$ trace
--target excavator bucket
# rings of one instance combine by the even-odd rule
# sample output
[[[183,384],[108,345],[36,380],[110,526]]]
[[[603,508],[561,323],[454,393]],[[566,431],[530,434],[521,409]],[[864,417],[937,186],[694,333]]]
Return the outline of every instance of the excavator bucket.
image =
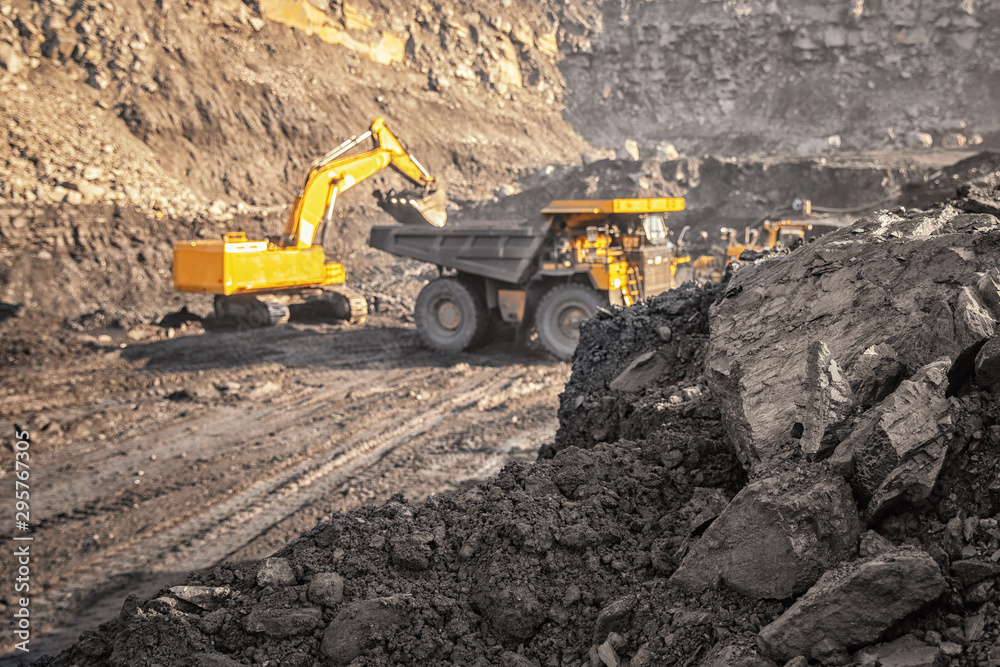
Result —
[[[444,188],[439,188],[431,194],[417,198],[416,193],[406,191],[402,192],[376,193],[378,205],[395,219],[405,225],[418,225],[429,224],[436,227],[443,227],[447,220],[447,197]]]

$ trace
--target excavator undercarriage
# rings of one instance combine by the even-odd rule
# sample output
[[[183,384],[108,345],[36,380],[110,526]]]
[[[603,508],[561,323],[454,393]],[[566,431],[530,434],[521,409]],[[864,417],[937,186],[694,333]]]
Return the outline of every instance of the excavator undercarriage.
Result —
[[[368,313],[367,302],[363,294],[350,288],[342,287],[335,289],[330,289],[303,291],[302,296],[303,300],[298,311],[306,318],[327,319],[331,318],[345,320],[351,323],[359,324],[365,321]]]
[[[214,301],[214,313],[217,318],[225,320],[234,320],[252,328],[271,326],[286,322],[289,318],[289,310],[287,306],[281,303],[263,300],[253,295],[216,295]]]
[[[288,321],[293,314],[297,320],[344,320],[352,324],[362,324],[367,318],[368,311],[367,302],[363,294],[351,288],[341,287],[311,288],[281,292],[270,292],[262,297],[252,294],[216,295],[214,301],[214,314],[218,319],[234,321],[251,328],[280,325]]]

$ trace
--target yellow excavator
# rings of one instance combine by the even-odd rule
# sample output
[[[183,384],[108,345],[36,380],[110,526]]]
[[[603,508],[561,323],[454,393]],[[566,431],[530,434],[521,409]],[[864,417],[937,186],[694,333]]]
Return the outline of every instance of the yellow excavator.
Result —
[[[436,180],[405,148],[380,117],[375,119],[367,132],[349,139],[313,163],[307,172],[282,234],[261,239],[248,239],[245,232],[227,232],[221,239],[178,242],[173,248],[173,283],[178,291],[215,294],[214,309],[217,317],[236,320],[252,327],[272,325],[287,321],[289,314],[288,303],[297,301],[337,318],[360,323],[368,315],[364,295],[345,287],[346,273],[342,263],[327,261],[322,242],[331,223],[338,196],[356,184],[389,166],[421,189],[390,195],[393,216],[403,224],[443,226],[447,220],[445,190],[436,187]],[[360,153],[351,151],[371,138],[372,149]]]

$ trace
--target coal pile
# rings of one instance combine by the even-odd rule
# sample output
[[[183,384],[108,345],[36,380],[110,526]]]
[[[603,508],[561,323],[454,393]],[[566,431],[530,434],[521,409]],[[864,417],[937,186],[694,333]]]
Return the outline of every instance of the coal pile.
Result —
[[[46,664],[76,665],[231,664],[352,665],[405,664],[581,664],[595,655],[633,656],[633,664],[681,661],[703,652],[704,636],[748,637],[780,612],[780,604],[742,599],[724,590],[696,596],[666,587],[663,577],[673,571],[676,551],[723,507],[737,489],[730,479],[736,458],[715,452],[710,437],[718,421],[706,420],[681,440],[665,435],[642,442],[623,441],[585,451],[571,447],[553,461],[509,467],[482,487],[413,507],[399,497],[379,508],[367,508],[334,518],[262,562],[222,565],[148,601],[127,600],[118,620],[84,636],[70,652]],[[699,465],[710,466],[696,487],[686,471]]]
[[[560,400],[560,427],[554,445],[543,450],[540,455],[548,457],[569,446],[589,448],[600,442],[613,442],[622,437],[643,438],[670,421],[717,414],[713,407],[700,400],[706,387],[703,369],[709,329],[709,307],[721,293],[722,286],[713,283],[704,288],[685,283],[681,288],[665,292],[637,305],[614,313],[601,312],[583,325],[573,364],[573,373]]]
[[[592,665],[1000,665],[1000,346],[1000,219],[981,209],[1000,201],[993,171],[939,206],[880,212],[797,250],[745,264],[722,286],[690,287],[602,317],[586,326],[561,406],[559,444],[535,465],[514,464],[481,486],[411,507],[400,496],[383,506],[337,515],[264,561],[220,565],[146,601],[129,599],[117,620],[83,636],[69,652],[41,664],[75,665]]]
[[[728,436],[751,481],[691,548],[670,581],[691,593],[723,585],[756,599],[796,600],[793,606],[760,632],[762,654],[780,662],[802,655],[827,665],[869,661],[869,654],[886,664],[992,664],[997,659],[994,586],[1000,552],[996,524],[999,439],[994,353],[1000,302],[1000,223],[989,211],[997,203],[997,173],[959,187],[956,199],[928,210],[882,211],[788,255],[754,263],[737,272],[712,310],[705,372]],[[869,650],[863,647],[902,634],[901,643]]]

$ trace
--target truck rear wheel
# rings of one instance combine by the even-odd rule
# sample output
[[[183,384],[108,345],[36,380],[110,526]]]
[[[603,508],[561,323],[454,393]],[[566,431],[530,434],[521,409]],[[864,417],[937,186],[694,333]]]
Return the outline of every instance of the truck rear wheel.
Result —
[[[595,314],[599,308],[608,306],[602,296],[588,286],[574,283],[568,283],[552,287],[539,301],[535,317],[535,328],[544,347],[554,356],[565,361],[570,360],[579,340],[579,329],[582,322]]]
[[[427,346],[445,352],[460,352],[480,343],[486,334],[489,317],[484,298],[471,285],[456,278],[448,277],[433,280],[422,289],[416,300],[414,316],[419,335]]]

